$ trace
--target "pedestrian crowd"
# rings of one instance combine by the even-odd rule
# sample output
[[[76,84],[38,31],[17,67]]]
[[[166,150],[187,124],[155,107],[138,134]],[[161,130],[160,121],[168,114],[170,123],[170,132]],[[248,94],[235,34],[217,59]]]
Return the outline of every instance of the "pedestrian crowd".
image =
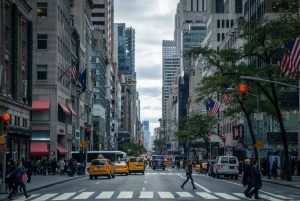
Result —
[[[9,192],[8,199],[12,200],[12,195],[19,192],[23,193],[26,198],[30,197],[32,195],[27,194],[25,182],[30,183],[32,180],[32,175],[44,175],[42,176],[51,175],[62,175],[66,174],[71,177],[75,175],[77,171],[77,163],[75,159],[66,160],[62,158],[57,161],[56,158],[49,160],[45,157],[40,158],[42,159],[38,159],[30,160],[29,158],[25,159],[24,158],[14,161],[10,158],[7,160],[5,173],[6,177],[5,180],[7,192]]]

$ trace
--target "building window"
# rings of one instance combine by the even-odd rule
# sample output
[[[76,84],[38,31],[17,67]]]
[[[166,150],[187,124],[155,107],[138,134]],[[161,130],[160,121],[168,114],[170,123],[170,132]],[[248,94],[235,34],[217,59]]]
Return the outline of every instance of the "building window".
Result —
[[[217,33],[217,41],[220,41],[220,33]]]
[[[39,34],[37,36],[37,49],[47,49],[47,35],[43,35]]]
[[[222,42],[224,40],[225,36],[224,32],[223,34],[222,32]]]
[[[27,119],[23,118],[23,127],[27,128],[27,123],[28,125]]]
[[[226,28],[229,28],[229,20],[227,18],[226,23]]]
[[[47,18],[47,3],[37,3],[37,17],[40,18]]]
[[[225,20],[222,20],[222,28],[225,28]]]
[[[105,17],[105,13],[92,13],[92,17]]]
[[[220,20],[217,20],[217,28],[220,28]]]
[[[105,8],[105,4],[94,4],[94,8]]]
[[[235,26],[234,25],[234,20],[232,18],[231,23],[231,27]]]
[[[37,80],[47,80],[47,65],[37,65]]]

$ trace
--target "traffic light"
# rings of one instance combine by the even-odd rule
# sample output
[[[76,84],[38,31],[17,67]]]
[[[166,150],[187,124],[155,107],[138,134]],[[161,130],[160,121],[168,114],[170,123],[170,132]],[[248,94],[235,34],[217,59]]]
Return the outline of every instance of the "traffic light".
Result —
[[[2,122],[3,126],[2,124],[3,134],[6,135],[7,135],[9,128],[10,115],[6,113],[2,115]]]
[[[242,85],[241,84],[239,88],[240,94],[240,101],[245,101],[246,93],[248,89],[247,90],[247,85],[243,84]]]
[[[54,151],[50,151],[52,152],[50,153],[52,156],[56,154],[55,153]]]
[[[207,137],[208,142],[209,141],[211,140],[211,136],[209,134]]]
[[[85,130],[85,134],[86,136],[90,136],[91,132],[90,128],[86,128]]]
[[[226,135],[223,135],[222,137],[222,141],[225,142],[226,140]]]
[[[142,138],[138,137],[138,144],[140,144],[141,139]]]

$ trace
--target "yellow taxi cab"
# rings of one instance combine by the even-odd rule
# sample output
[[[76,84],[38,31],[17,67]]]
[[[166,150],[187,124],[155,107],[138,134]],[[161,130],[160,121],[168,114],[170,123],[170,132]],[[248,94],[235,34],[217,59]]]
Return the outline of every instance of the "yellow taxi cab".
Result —
[[[114,178],[115,178],[115,165],[108,159],[100,158],[102,159],[97,158],[99,159],[93,159],[91,162],[91,164],[88,169],[90,179],[92,180],[94,176],[95,180],[96,178],[97,180],[98,176],[107,176],[109,179]]]
[[[128,176],[129,172],[129,169],[127,163],[124,161],[118,161],[114,163],[116,168],[115,171],[116,174],[124,174]]]
[[[129,162],[128,160],[129,170],[129,174],[136,172],[135,173],[141,172],[140,173],[144,174],[145,168],[145,162],[143,157],[130,157]]]
[[[180,161],[180,168],[183,168],[183,161]]]
[[[202,163],[202,168],[200,171],[200,165],[195,165],[194,170],[197,172],[201,171],[202,172],[199,172],[204,174],[206,172],[207,168],[207,163]]]

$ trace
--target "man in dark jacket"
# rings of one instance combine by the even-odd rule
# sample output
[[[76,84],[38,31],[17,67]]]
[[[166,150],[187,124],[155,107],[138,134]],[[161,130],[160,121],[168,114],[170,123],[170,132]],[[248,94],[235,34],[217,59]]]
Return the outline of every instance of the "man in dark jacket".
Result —
[[[30,183],[33,170],[33,166],[32,163],[29,158],[27,158],[25,163],[24,166],[26,170],[27,178],[28,178],[27,183]]]
[[[249,197],[250,199],[254,193],[255,195],[255,199],[261,199],[258,197],[258,193],[259,189],[263,186],[262,185],[261,175],[258,168],[258,162],[255,158],[253,161],[253,164],[251,172],[253,185],[254,189],[250,192]]]
[[[247,188],[244,192],[245,196],[250,198],[249,193],[253,186],[252,179],[252,171],[250,161],[250,159],[246,159],[245,162],[244,170],[242,174],[243,176],[242,184],[245,186],[247,186]]]
[[[11,178],[6,178],[6,179],[5,181],[8,187],[8,190],[11,191],[13,187],[13,179]],[[4,175],[8,175],[11,171],[12,173],[12,167],[14,166],[12,166],[10,161],[8,159],[6,166],[6,174]]]

